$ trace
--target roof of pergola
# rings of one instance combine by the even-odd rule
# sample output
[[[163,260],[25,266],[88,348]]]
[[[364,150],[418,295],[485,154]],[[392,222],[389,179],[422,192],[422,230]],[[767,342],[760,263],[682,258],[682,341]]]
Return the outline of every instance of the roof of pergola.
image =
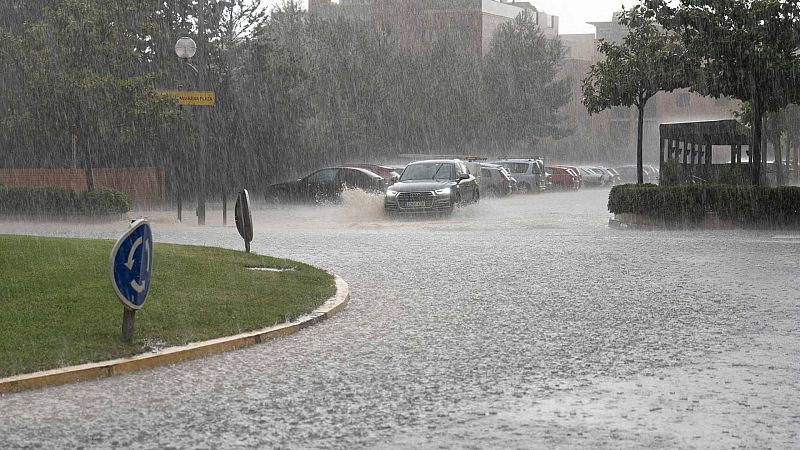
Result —
[[[703,145],[749,145],[750,139],[750,129],[733,119],[691,122],[671,123],[660,124],[660,136],[662,140],[668,139]]]

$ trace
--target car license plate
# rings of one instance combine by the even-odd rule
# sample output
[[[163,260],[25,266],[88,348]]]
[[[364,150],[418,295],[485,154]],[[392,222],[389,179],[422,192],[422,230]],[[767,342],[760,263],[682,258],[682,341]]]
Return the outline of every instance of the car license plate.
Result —
[[[424,207],[426,206],[426,202],[424,201],[411,201],[413,202],[408,202],[406,203],[406,207]]]

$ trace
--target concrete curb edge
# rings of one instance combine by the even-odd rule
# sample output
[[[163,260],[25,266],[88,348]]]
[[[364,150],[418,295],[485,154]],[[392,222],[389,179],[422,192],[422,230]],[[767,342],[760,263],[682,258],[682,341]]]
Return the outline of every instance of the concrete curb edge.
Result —
[[[154,353],[149,353],[95,363],[90,363],[13,376],[0,379],[0,394],[11,393],[93,379],[108,377],[199,358],[262,343],[280,337],[289,335],[329,318],[341,312],[350,300],[349,285],[341,277],[335,276],[336,294],[311,313],[300,317],[296,320],[249,332],[164,349]]]

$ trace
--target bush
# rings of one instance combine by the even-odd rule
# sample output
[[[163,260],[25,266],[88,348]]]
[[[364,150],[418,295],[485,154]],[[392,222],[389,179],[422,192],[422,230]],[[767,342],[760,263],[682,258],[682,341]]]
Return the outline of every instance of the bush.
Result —
[[[668,223],[675,224],[685,223],[694,224],[703,222],[706,212],[711,211],[718,213],[720,218],[744,224],[785,225],[800,225],[800,187],[788,186],[775,188],[741,185],[717,185],[703,184],[661,187],[652,185],[629,185],[614,186],[609,196],[608,208],[611,213],[630,213],[645,216]]]
[[[88,192],[77,192],[63,188],[41,187],[6,187],[0,186],[0,214],[21,215],[97,215],[125,213],[131,209],[132,203],[126,195],[116,190],[101,188]]]
[[[671,159],[661,164],[661,169],[659,178],[661,185],[670,186],[688,183],[688,178],[685,173],[683,166],[675,159]]]
[[[742,185],[749,185],[751,180],[744,171],[745,166],[739,165],[726,165],[721,166],[719,173],[719,184]]]

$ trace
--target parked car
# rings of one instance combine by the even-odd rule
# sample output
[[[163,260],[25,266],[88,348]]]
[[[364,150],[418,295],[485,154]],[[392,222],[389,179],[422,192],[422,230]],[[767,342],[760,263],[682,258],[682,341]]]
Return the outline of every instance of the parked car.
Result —
[[[558,167],[566,169],[572,172],[572,174],[576,176],[577,177],[578,185],[575,189],[579,189],[584,186],[584,182],[581,171],[580,170],[577,166],[565,165],[554,165],[554,167]]]
[[[389,184],[393,183],[393,179],[399,178],[399,173],[403,170],[399,170],[393,167],[389,166],[367,163],[348,163],[343,166],[348,167],[353,167],[366,169],[384,178],[388,185]]]
[[[659,169],[653,166],[649,165],[643,165],[643,169],[647,174],[649,181],[647,182],[655,184],[659,184]]]
[[[550,167],[545,167],[546,191],[547,190],[553,190],[554,188],[552,177],[553,173]]]
[[[384,202],[384,209],[386,213],[452,213],[454,207],[478,202],[480,198],[480,190],[476,179],[469,171],[464,162],[458,159],[438,159],[412,162],[405,168],[398,181],[387,189]]]
[[[506,169],[500,165],[485,163],[481,163],[479,168],[480,172],[480,188],[485,195],[504,196],[511,194],[514,189],[514,183],[513,179]]]
[[[579,169],[585,186],[599,187],[605,185],[605,176],[602,171],[597,170],[591,167],[585,166],[581,166],[577,168]]]
[[[331,167],[318,170],[299,180],[270,185],[266,191],[266,200],[278,203],[307,202],[334,202],[340,200],[341,193],[346,189],[360,189],[367,192],[383,193],[387,184],[382,177],[366,169],[347,167]]]
[[[510,174],[517,182],[517,190],[522,193],[543,192],[547,186],[544,162],[540,159],[532,159],[504,159],[492,162],[506,168]]]
[[[594,170],[602,172],[604,176],[604,185],[614,185],[618,184],[619,176],[614,169],[609,168],[605,167],[593,167]]]
[[[554,189],[579,189],[580,185],[580,182],[577,175],[570,169],[558,166],[549,166],[545,168],[550,174],[550,181]]]
[[[623,183],[635,184],[638,182],[637,169],[637,165],[626,165],[615,168],[620,175]],[[650,166],[643,165],[643,183],[649,183],[658,184],[658,175],[654,168]]]

